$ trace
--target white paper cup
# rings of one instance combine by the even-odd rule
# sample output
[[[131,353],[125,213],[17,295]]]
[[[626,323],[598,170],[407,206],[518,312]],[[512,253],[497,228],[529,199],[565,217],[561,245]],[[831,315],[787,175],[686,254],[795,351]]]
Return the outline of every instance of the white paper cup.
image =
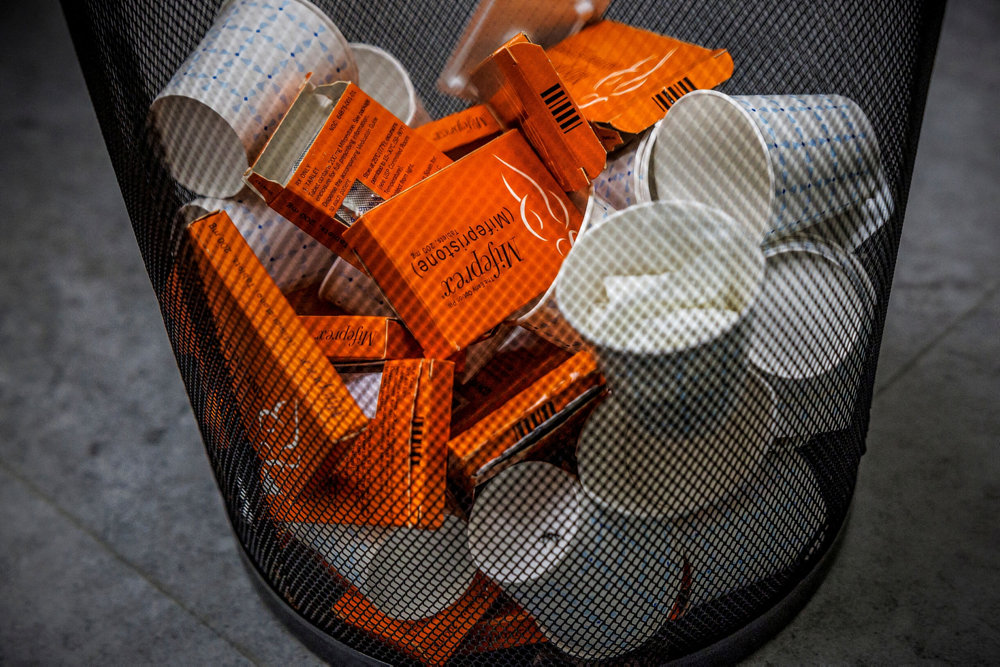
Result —
[[[359,43],[350,43],[358,69],[359,86],[369,95],[398,118],[411,127],[416,127],[431,120],[405,68],[392,54],[376,46]]]
[[[649,144],[653,133],[652,129],[645,132],[627,149],[609,159],[604,170],[593,181],[593,192],[619,211],[635,204],[650,201],[649,188],[643,181],[648,181],[649,157]]]
[[[802,228],[871,198],[880,184],[880,153],[874,130],[864,113],[852,100],[834,95],[729,96],[712,90],[698,90],[683,96],[662,120],[652,143],[651,194],[663,199],[688,199],[708,203],[732,215],[761,240],[771,230],[780,232]]]
[[[575,352],[585,349],[586,344],[577,332],[565,319],[559,310],[556,300],[556,280],[529,309],[516,312],[513,322],[525,329],[533,332],[557,346]],[[575,239],[588,230],[604,223],[615,211],[610,204],[597,195],[590,195],[578,235],[570,238],[575,243]],[[567,256],[573,252],[571,247]]]
[[[200,198],[188,203],[180,209],[178,215],[186,223],[217,210],[225,211],[264,267],[280,289],[291,290],[320,279],[332,265],[336,255],[314,238],[270,208],[259,198],[245,191],[239,196],[230,199]]]
[[[666,526],[607,512],[591,501],[574,478],[551,464],[530,461],[515,465],[498,475],[476,499],[469,525],[470,550],[478,567],[535,617],[542,632],[556,647],[575,657],[596,660],[621,655],[642,645],[667,621],[681,585],[681,566],[673,554]]]
[[[641,428],[615,397],[606,401],[591,414],[580,435],[577,452],[580,481],[589,495],[604,507],[627,515],[648,518],[673,518],[705,508],[737,493],[758,467],[771,442],[775,407],[774,393],[756,373],[749,373],[744,387],[738,389],[735,406],[729,415],[712,428],[689,436],[651,431]]]
[[[352,314],[387,317],[398,317],[374,280],[365,273],[341,258],[337,258],[332,263],[319,289],[320,298],[333,304]]]
[[[777,437],[803,436],[842,429],[850,425],[859,388],[864,372],[864,356],[873,331],[876,295],[860,261],[844,251],[809,241],[794,241],[766,249],[767,261],[763,291],[755,307],[756,314],[749,352],[749,359],[775,390],[778,400]]]
[[[251,0],[230,0],[223,6],[209,31],[150,106],[150,118],[163,150],[166,165],[178,183],[199,195],[224,198],[237,194],[243,186],[242,174],[256,158],[310,72],[314,83],[328,83],[340,80],[357,80],[357,69],[348,44],[333,22],[308,0],[274,0],[268,3]]]
[[[691,563],[692,577],[690,605],[694,607],[766,578],[790,566],[822,538],[827,512],[814,475],[801,455],[793,451],[772,451],[766,457],[747,488],[724,505],[710,509],[676,522],[677,550]]]
[[[459,600],[471,586],[476,571],[468,551],[465,522],[454,516],[447,516],[442,527],[438,530],[362,527],[306,523],[289,523],[284,525],[294,537],[317,551],[323,559],[353,585],[381,612],[392,618],[403,620],[417,620],[434,616]]]
[[[888,183],[880,176],[880,185],[872,197],[859,206],[852,206],[807,225],[769,232],[764,241],[766,246],[779,245],[795,238],[810,238],[857,253],[866,241],[880,231],[889,220],[894,212],[894,200]]]
[[[732,387],[742,386],[746,366],[745,352],[750,333],[753,303],[763,282],[764,256],[757,243],[729,216],[702,203],[658,201],[634,206],[619,212],[578,240],[556,278],[558,307],[569,324],[594,348],[608,385],[637,420],[652,428],[692,429],[723,420],[732,406]]]

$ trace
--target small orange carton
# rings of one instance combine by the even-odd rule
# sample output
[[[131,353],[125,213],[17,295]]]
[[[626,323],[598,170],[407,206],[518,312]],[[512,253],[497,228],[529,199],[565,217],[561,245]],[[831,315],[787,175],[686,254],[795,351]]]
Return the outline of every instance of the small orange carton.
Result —
[[[423,356],[420,345],[397,319],[375,316],[300,316],[300,321],[311,334],[326,356],[334,363],[343,363],[418,358]]]
[[[586,120],[541,46],[532,43],[522,32],[503,45],[473,71],[471,79],[481,101],[486,104],[505,127],[517,127],[522,131],[562,189],[567,192],[585,189],[604,168],[606,161],[606,150]]]
[[[450,607],[429,618],[415,621],[393,619],[381,612],[358,591],[352,588],[335,604],[333,611],[342,620],[373,635],[388,644],[425,664],[434,665],[443,665],[452,657],[467,635],[487,612],[501,594],[500,589],[481,573],[477,573],[469,590]]]
[[[330,466],[322,483],[311,496],[296,498],[278,492],[269,497],[273,517],[280,521],[435,529],[442,526],[446,512],[446,451],[454,364],[446,361],[414,359],[386,362],[382,376],[376,412],[368,427],[354,442],[352,448]]]
[[[307,80],[255,163],[244,173],[244,179],[272,208],[348,261],[356,261],[343,242],[342,235],[360,214],[449,164],[450,160],[430,142],[418,135],[353,83],[344,82],[315,86]]]
[[[343,236],[429,358],[446,358],[463,349],[550,287],[582,222],[582,215],[552,178],[518,131],[510,131],[362,216]]]
[[[423,125],[415,129],[416,133],[433,143],[438,149],[446,154],[483,141],[494,138],[504,131],[488,106],[479,104]]]
[[[502,405],[466,427],[448,441],[448,479],[469,498],[476,486],[516,461],[522,460],[541,443],[550,443],[555,441],[544,437],[564,423],[574,414],[603,394],[603,379],[598,369],[596,359],[590,352],[584,351],[576,354],[509,399]]]
[[[712,50],[610,20],[600,20],[548,49],[546,53],[585,118],[622,132],[639,133],[655,124],[683,94],[692,90],[713,88],[727,80],[733,74],[733,60],[725,49]]]
[[[201,280],[223,354],[229,366],[247,434],[276,486],[293,499],[303,494],[328,462],[344,454],[368,422],[335,369],[323,354],[225,212],[216,212],[192,222],[186,229],[194,254],[194,267]]]

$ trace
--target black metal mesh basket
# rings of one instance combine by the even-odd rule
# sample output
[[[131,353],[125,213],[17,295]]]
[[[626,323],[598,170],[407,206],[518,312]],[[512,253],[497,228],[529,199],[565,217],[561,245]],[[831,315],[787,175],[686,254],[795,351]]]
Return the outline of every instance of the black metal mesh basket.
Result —
[[[266,354],[267,340],[220,341],[219,314],[211,288],[200,278],[179,210],[197,197],[172,178],[148,120],[150,105],[211,27],[220,3],[65,2],[65,12],[135,232],[228,515],[251,569],[315,648],[397,664],[572,664],[603,660],[646,665],[699,655],[753,627],[816,575],[847,517],[864,444],[877,358],[943,3],[851,0],[822,3],[770,0],[749,3],[613,0],[605,17],[698,44],[726,48],[735,62],[734,75],[717,89],[730,96],[793,96],[745,100],[741,120],[770,113],[776,127],[799,111],[818,115],[838,106],[838,95],[853,101],[871,124],[855,131],[878,142],[879,185],[869,198],[837,219],[853,233],[831,233],[829,222],[753,246],[760,276],[737,270],[734,285],[752,282],[746,308],[719,331],[742,331],[738,359],[729,346],[680,344],[663,354],[663,330],[610,328],[617,338],[594,347],[608,386],[520,424],[518,444],[529,458],[480,483],[456,484],[451,468],[443,517],[433,528],[377,525],[388,511],[370,487],[336,495],[337,476],[316,462],[327,504],[276,504],[265,461],[248,426],[262,418],[246,384],[288,393],[286,377],[249,377],[245,370]],[[463,109],[464,101],[438,93],[434,83],[473,8],[472,1],[423,3],[316,0],[348,40],[382,46],[402,61],[432,118]],[[489,404],[492,392],[525,388],[524,367],[542,376],[571,355],[537,342],[492,360],[485,390],[470,382],[462,402]],[[674,252],[704,221],[696,215],[679,235],[615,245],[633,255]],[[591,244],[598,266],[575,267],[578,282],[560,290],[560,309],[576,288],[617,260],[608,234]],[[698,285],[730,273],[734,261],[704,265]],[[380,467],[392,481],[391,463],[370,452],[354,465]],[[323,450],[322,433],[293,431],[308,449]],[[732,240],[708,233],[701,241],[733,253]],[[640,225],[670,213],[654,203]],[[696,143],[690,164],[710,163]],[[772,149],[794,150],[777,132]],[[639,335],[653,338],[652,348],[633,343]],[[823,120],[798,121],[813,130]],[[454,197],[476,197],[474,187]]]

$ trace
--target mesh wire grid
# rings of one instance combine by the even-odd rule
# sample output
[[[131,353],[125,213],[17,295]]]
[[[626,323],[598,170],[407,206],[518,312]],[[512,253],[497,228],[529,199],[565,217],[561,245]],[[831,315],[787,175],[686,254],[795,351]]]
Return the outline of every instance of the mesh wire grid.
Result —
[[[230,361],[267,355],[260,338],[221,342],[217,332],[227,316],[212,310],[175,213],[196,196],[173,181],[146,123],[150,104],[210,28],[220,3],[94,2],[65,3],[64,7],[98,117],[204,442],[235,532],[255,566],[277,594],[311,624],[364,654],[394,664],[449,661],[453,664],[566,664],[607,659],[647,665],[690,654],[745,626],[789,592],[829,548],[848,511],[864,443],[876,362],[942,5],[894,0],[817,3],[784,1],[662,3],[614,0],[606,17],[707,46],[727,48],[736,70],[720,90],[730,95],[838,94],[856,102],[872,125],[893,207],[887,222],[851,251],[806,237],[761,250],[767,270],[785,280],[770,310],[757,308],[718,329],[737,333],[712,350],[670,357],[629,349],[628,340],[664,336],[647,323],[606,344],[602,365],[612,389],[559,427],[563,437],[546,462],[521,463],[484,484],[473,498],[453,489],[444,524],[434,531],[329,522],[313,504],[278,509],[245,416],[255,408],[248,383],[261,395],[288,394],[287,377],[247,377]],[[473,2],[316,2],[350,41],[381,45],[404,63],[431,117],[460,110],[463,102],[437,93],[433,83],[473,8]],[[749,362],[753,318],[786,323],[784,339],[757,341],[757,364]],[[774,437],[773,420],[783,396],[798,399],[799,427]],[[273,437],[319,439],[317,433],[299,433],[286,411],[265,427]],[[841,355],[833,351],[844,319],[861,322],[859,338]],[[738,272],[732,280],[758,303],[769,287]],[[492,367],[512,393],[530,378],[504,375],[503,355]],[[786,359],[783,372],[760,373],[762,357]],[[388,458],[367,462],[385,480],[394,476]],[[551,351],[534,368],[539,374],[567,356]],[[636,243],[629,253],[677,247],[675,238],[663,245]],[[823,419],[831,400],[842,416],[834,429]],[[341,504],[341,511],[379,513],[359,501]],[[675,394],[682,372],[703,382]],[[565,416],[544,415],[531,426],[555,427]],[[824,282],[816,277],[833,271],[847,282]],[[818,387],[788,378],[825,377]],[[691,320],[681,320],[670,333],[681,336]],[[813,348],[798,342],[812,338],[830,343]],[[712,282],[702,273],[696,286]]]

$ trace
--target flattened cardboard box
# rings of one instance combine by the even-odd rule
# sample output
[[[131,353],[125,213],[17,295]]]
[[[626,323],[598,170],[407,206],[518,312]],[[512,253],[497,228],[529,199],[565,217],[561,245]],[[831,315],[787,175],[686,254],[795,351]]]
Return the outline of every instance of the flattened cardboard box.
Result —
[[[334,363],[393,360],[422,357],[422,351],[418,343],[399,321],[393,318],[373,316],[300,316],[300,321],[311,334],[325,355]]]
[[[733,60],[725,49],[712,50],[610,20],[603,20],[586,27],[545,52],[583,114],[590,121],[603,124],[622,132],[639,133],[655,124],[683,94],[692,90],[714,88],[728,79],[733,73]]]
[[[344,236],[402,320],[430,358],[446,358],[461,350],[550,287],[580,227],[582,217],[517,131],[511,131],[363,215]]]
[[[449,164],[450,159],[352,83],[344,82],[315,86],[307,81],[254,164],[244,175],[244,179],[272,208],[348,261],[356,262],[341,236],[360,214]]]
[[[582,115],[578,106],[567,90],[543,49],[529,41],[523,32],[507,42],[475,69],[471,78],[481,100],[486,104],[505,127],[520,129],[563,190],[567,192],[585,189],[604,168],[606,161],[606,150]]]
[[[229,367],[249,438],[277,487],[290,498],[300,497],[328,461],[343,454],[368,422],[336,371],[301,324],[285,298],[224,211],[195,220],[186,228],[193,250],[196,269],[201,279],[223,353]]]
[[[273,517],[280,522],[295,522],[435,529],[442,525],[447,510],[446,485],[446,444],[449,426],[453,363],[444,361],[417,359],[385,362],[375,417],[346,453],[325,470],[323,485],[309,497],[292,498],[279,493],[268,497]]]

